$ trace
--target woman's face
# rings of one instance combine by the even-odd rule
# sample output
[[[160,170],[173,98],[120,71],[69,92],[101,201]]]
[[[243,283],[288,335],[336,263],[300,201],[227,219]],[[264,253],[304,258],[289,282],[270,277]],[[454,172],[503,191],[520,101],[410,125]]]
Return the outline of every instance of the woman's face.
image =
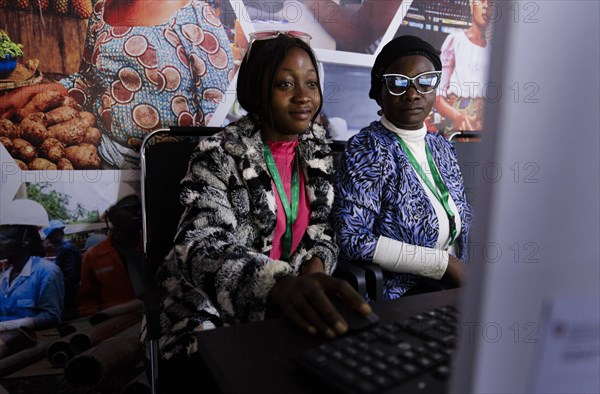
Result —
[[[410,130],[419,130],[423,125],[423,123],[431,111],[435,100],[435,90],[430,93],[424,94],[418,92],[412,83],[403,95],[395,96],[389,93],[384,82],[381,88],[381,106],[386,118],[399,128]],[[422,73],[436,70],[430,60],[423,56],[419,55],[412,55],[399,58],[384,71],[384,74],[402,74],[409,77],[414,77]]]
[[[493,6],[493,0],[471,0],[472,22],[479,27],[484,28],[489,25],[491,13],[492,9],[488,9]]]
[[[267,140],[275,141],[280,140],[293,140],[299,134],[306,130],[320,105],[319,85],[317,71],[309,56],[303,49],[294,47],[290,49],[276,71],[272,88],[272,99],[269,113],[268,109],[261,110],[260,114],[263,126],[263,137]],[[264,87],[263,98],[267,98],[267,91],[268,87]]]

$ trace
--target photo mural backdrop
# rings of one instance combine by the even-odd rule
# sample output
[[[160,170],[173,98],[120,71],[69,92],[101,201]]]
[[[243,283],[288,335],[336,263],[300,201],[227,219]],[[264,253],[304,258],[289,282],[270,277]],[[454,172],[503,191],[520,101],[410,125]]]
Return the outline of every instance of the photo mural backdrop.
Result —
[[[144,10],[122,11],[113,2],[102,0],[0,0],[0,26],[13,42],[23,44],[23,53],[14,72],[0,76],[0,153],[1,167],[0,212],[9,210],[13,198],[26,198],[41,202],[52,219],[59,219],[67,223],[66,234],[82,247],[88,233],[106,231],[103,215],[107,208],[126,195],[140,192],[140,147],[145,136],[154,130],[174,126],[222,126],[244,113],[235,102],[236,71],[248,46],[248,33],[266,30],[302,30],[312,35],[311,43],[319,59],[324,99],[322,120],[334,140],[345,140],[377,118],[377,103],[368,98],[371,65],[382,46],[395,36],[405,34],[419,35],[440,49],[444,68],[436,105],[426,124],[430,130],[445,133],[455,130],[483,131],[483,104],[493,94],[486,79],[494,9],[493,2],[481,0],[410,1],[394,0],[232,0],[190,1],[164,19],[151,24],[139,22]],[[153,1],[139,2],[145,7],[152,7]]]

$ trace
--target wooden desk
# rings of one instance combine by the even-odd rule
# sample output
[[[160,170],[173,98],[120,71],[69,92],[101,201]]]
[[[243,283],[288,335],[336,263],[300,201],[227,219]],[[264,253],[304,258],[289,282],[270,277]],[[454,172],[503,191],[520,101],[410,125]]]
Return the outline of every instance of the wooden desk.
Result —
[[[261,322],[203,332],[198,335],[198,341],[200,352],[214,377],[224,393],[247,393],[276,394],[315,393],[319,388],[312,378],[308,378],[293,362],[290,356],[308,348],[316,346],[327,341],[322,338],[309,335],[299,330],[286,319],[278,318]],[[386,301],[373,304],[374,311],[379,315],[381,324],[405,319],[421,312],[445,305],[457,305],[461,290],[455,289],[431,293],[422,294],[391,301]]]

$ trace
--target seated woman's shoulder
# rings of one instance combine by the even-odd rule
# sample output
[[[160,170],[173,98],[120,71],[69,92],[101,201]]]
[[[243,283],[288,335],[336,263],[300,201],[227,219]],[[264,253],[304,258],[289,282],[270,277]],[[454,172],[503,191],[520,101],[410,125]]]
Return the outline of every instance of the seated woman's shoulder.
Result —
[[[442,133],[429,131],[427,133],[427,138],[431,139],[434,143],[435,144],[449,148],[450,148],[452,147],[452,143],[447,140]]]
[[[245,115],[238,119],[233,121],[225,126],[222,131],[218,135],[224,140],[234,140],[239,139],[243,137],[248,137],[253,135],[259,130],[258,121],[250,115]]]
[[[375,121],[363,128],[348,140],[348,146],[353,146],[357,147],[364,146],[379,145],[387,143],[390,139],[390,132],[386,130],[380,122]]]
[[[330,137],[329,137],[326,129],[320,124],[315,122],[312,127],[311,129],[311,133],[314,138],[318,140],[326,141],[330,140]]]

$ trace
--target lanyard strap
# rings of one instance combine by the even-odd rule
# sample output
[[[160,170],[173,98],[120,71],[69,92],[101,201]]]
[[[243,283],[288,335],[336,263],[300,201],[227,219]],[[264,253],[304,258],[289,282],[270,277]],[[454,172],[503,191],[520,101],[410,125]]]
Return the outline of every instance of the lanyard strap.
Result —
[[[281,260],[288,261],[291,253],[292,239],[292,227],[296,220],[298,215],[299,201],[299,169],[298,158],[299,152],[297,147],[296,149],[291,182],[291,204],[288,200],[284,186],[271,151],[267,144],[263,144],[263,150],[267,166],[270,173],[285,212],[286,220],[286,228],[282,242],[282,253]]]
[[[449,202],[449,191],[442,179],[433,160],[432,156],[427,144],[425,142],[425,149],[429,168],[435,183],[435,187],[431,182],[414,156],[403,140],[398,136],[396,136],[407,156],[410,162],[417,173],[443,207],[447,215],[450,229],[450,240],[449,245],[453,244],[457,236],[457,232],[454,212],[451,210]]]

